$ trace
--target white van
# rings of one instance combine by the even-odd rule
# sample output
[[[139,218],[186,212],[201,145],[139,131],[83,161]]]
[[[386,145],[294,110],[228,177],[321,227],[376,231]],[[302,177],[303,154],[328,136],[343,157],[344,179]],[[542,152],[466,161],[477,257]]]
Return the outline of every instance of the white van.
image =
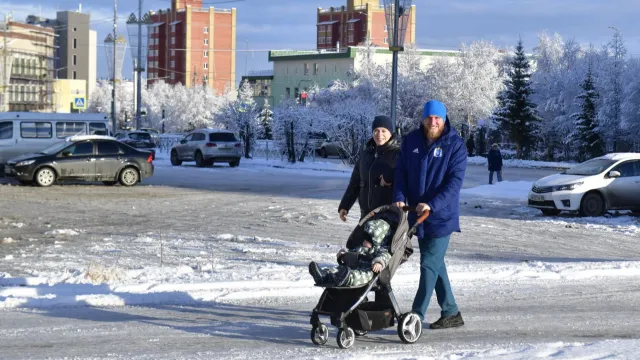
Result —
[[[110,118],[108,114],[100,113],[47,113],[25,112],[5,112],[0,114],[0,164],[4,164],[10,159],[25,154],[37,152],[55,143],[63,140],[67,137],[75,135],[110,135],[109,127],[110,123]]]

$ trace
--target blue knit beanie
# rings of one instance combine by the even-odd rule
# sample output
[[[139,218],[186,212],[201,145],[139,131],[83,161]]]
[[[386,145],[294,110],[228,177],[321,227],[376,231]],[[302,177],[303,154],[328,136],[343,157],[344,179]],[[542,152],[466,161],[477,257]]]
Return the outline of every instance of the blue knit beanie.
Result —
[[[441,117],[445,122],[446,120],[447,111],[445,106],[442,102],[435,100],[429,100],[424,106],[423,114],[422,118],[423,120],[427,117],[432,115]]]

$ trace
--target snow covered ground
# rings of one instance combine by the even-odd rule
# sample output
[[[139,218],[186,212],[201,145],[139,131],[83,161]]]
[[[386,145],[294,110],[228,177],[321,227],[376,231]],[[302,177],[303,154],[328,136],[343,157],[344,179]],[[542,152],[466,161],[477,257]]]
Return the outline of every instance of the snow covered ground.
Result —
[[[322,290],[313,286],[306,267],[312,259],[329,266],[357,221],[352,215],[346,224],[336,219],[337,204],[351,171],[331,162],[310,167],[284,168],[256,160],[243,162],[240,168],[217,167],[202,169],[189,166],[172,167],[161,157],[150,185],[131,188],[78,185],[57,186],[46,189],[6,185],[0,187],[0,336],[3,345],[0,357],[29,358],[208,359],[212,358],[427,359],[636,358],[640,350],[637,309],[640,305],[640,219],[620,213],[601,218],[580,218],[570,214],[547,218],[524,204],[532,179],[547,174],[543,171],[522,169],[524,175],[495,185],[477,185],[487,169],[469,171],[461,203],[463,233],[454,235],[447,258],[450,275],[466,324],[462,329],[426,331],[417,345],[402,345],[393,328],[365,336],[348,351],[336,349],[334,328],[330,327],[330,340],[325,347],[314,347],[309,340],[309,315]],[[418,283],[418,255],[400,268],[392,283],[402,308],[408,310]],[[427,319],[433,322],[439,315],[434,298]],[[316,171],[323,166],[338,171]]]

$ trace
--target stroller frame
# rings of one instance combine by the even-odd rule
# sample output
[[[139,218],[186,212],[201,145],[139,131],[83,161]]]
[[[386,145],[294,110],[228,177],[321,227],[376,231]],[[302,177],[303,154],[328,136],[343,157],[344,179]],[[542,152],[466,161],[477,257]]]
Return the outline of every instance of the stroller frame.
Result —
[[[315,285],[325,288],[310,318],[312,342],[317,345],[324,345],[328,339],[328,327],[321,322],[320,316],[330,316],[330,324],[338,328],[337,341],[340,348],[349,348],[354,344],[356,336],[364,336],[367,332],[380,330],[393,326],[397,320],[398,326],[397,331],[401,340],[406,343],[414,343],[420,338],[422,331],[422,322],[416,313],[402,313],[391,286],[390,281],[398,266],[405,261],[412,254],[411,239],[420,224],[429,216],[429,212],[425,211],[411,228],[407,229],[407,212],[416,211],[414,207],[403,207],[402,209],[392,205],[386,205],[375,209],[361,220],[347,242],[347,247],[352,247],[356,232],[362,228],[365,223],[377,215],[389,211],[394,211],[399,220],[393,237],[391,249],[392,258],[389,264],[366,285],[356,288]],[[368,302],[368,294],[375,291],[375,302]]]

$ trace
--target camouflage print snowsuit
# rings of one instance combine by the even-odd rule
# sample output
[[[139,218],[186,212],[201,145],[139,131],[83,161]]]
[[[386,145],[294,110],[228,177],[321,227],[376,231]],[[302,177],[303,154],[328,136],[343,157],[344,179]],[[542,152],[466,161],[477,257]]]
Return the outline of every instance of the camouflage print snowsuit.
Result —
[[[372,268],[374,263],[380,263],[385,268],[391,258],[389,250],[392,237],[389,224],[383,220],[371,220],[364,224],[364,230],[371,237],[368,239],[372,244],[371,248],[364,247],[364,244],[356,248],[348,250],[348,252],[357,252],[359,255],[359,263],[356,268],[351,268],[348,272],[348,277],[346,283],[341,286],[350,287],[359,287],[367,283],[373,278],[374,274]],[[340,265],[333,268],[327,269],[330,273],[337,274],[340,268],[347,265]],[[347,249],[343,249],[346,253]]]

